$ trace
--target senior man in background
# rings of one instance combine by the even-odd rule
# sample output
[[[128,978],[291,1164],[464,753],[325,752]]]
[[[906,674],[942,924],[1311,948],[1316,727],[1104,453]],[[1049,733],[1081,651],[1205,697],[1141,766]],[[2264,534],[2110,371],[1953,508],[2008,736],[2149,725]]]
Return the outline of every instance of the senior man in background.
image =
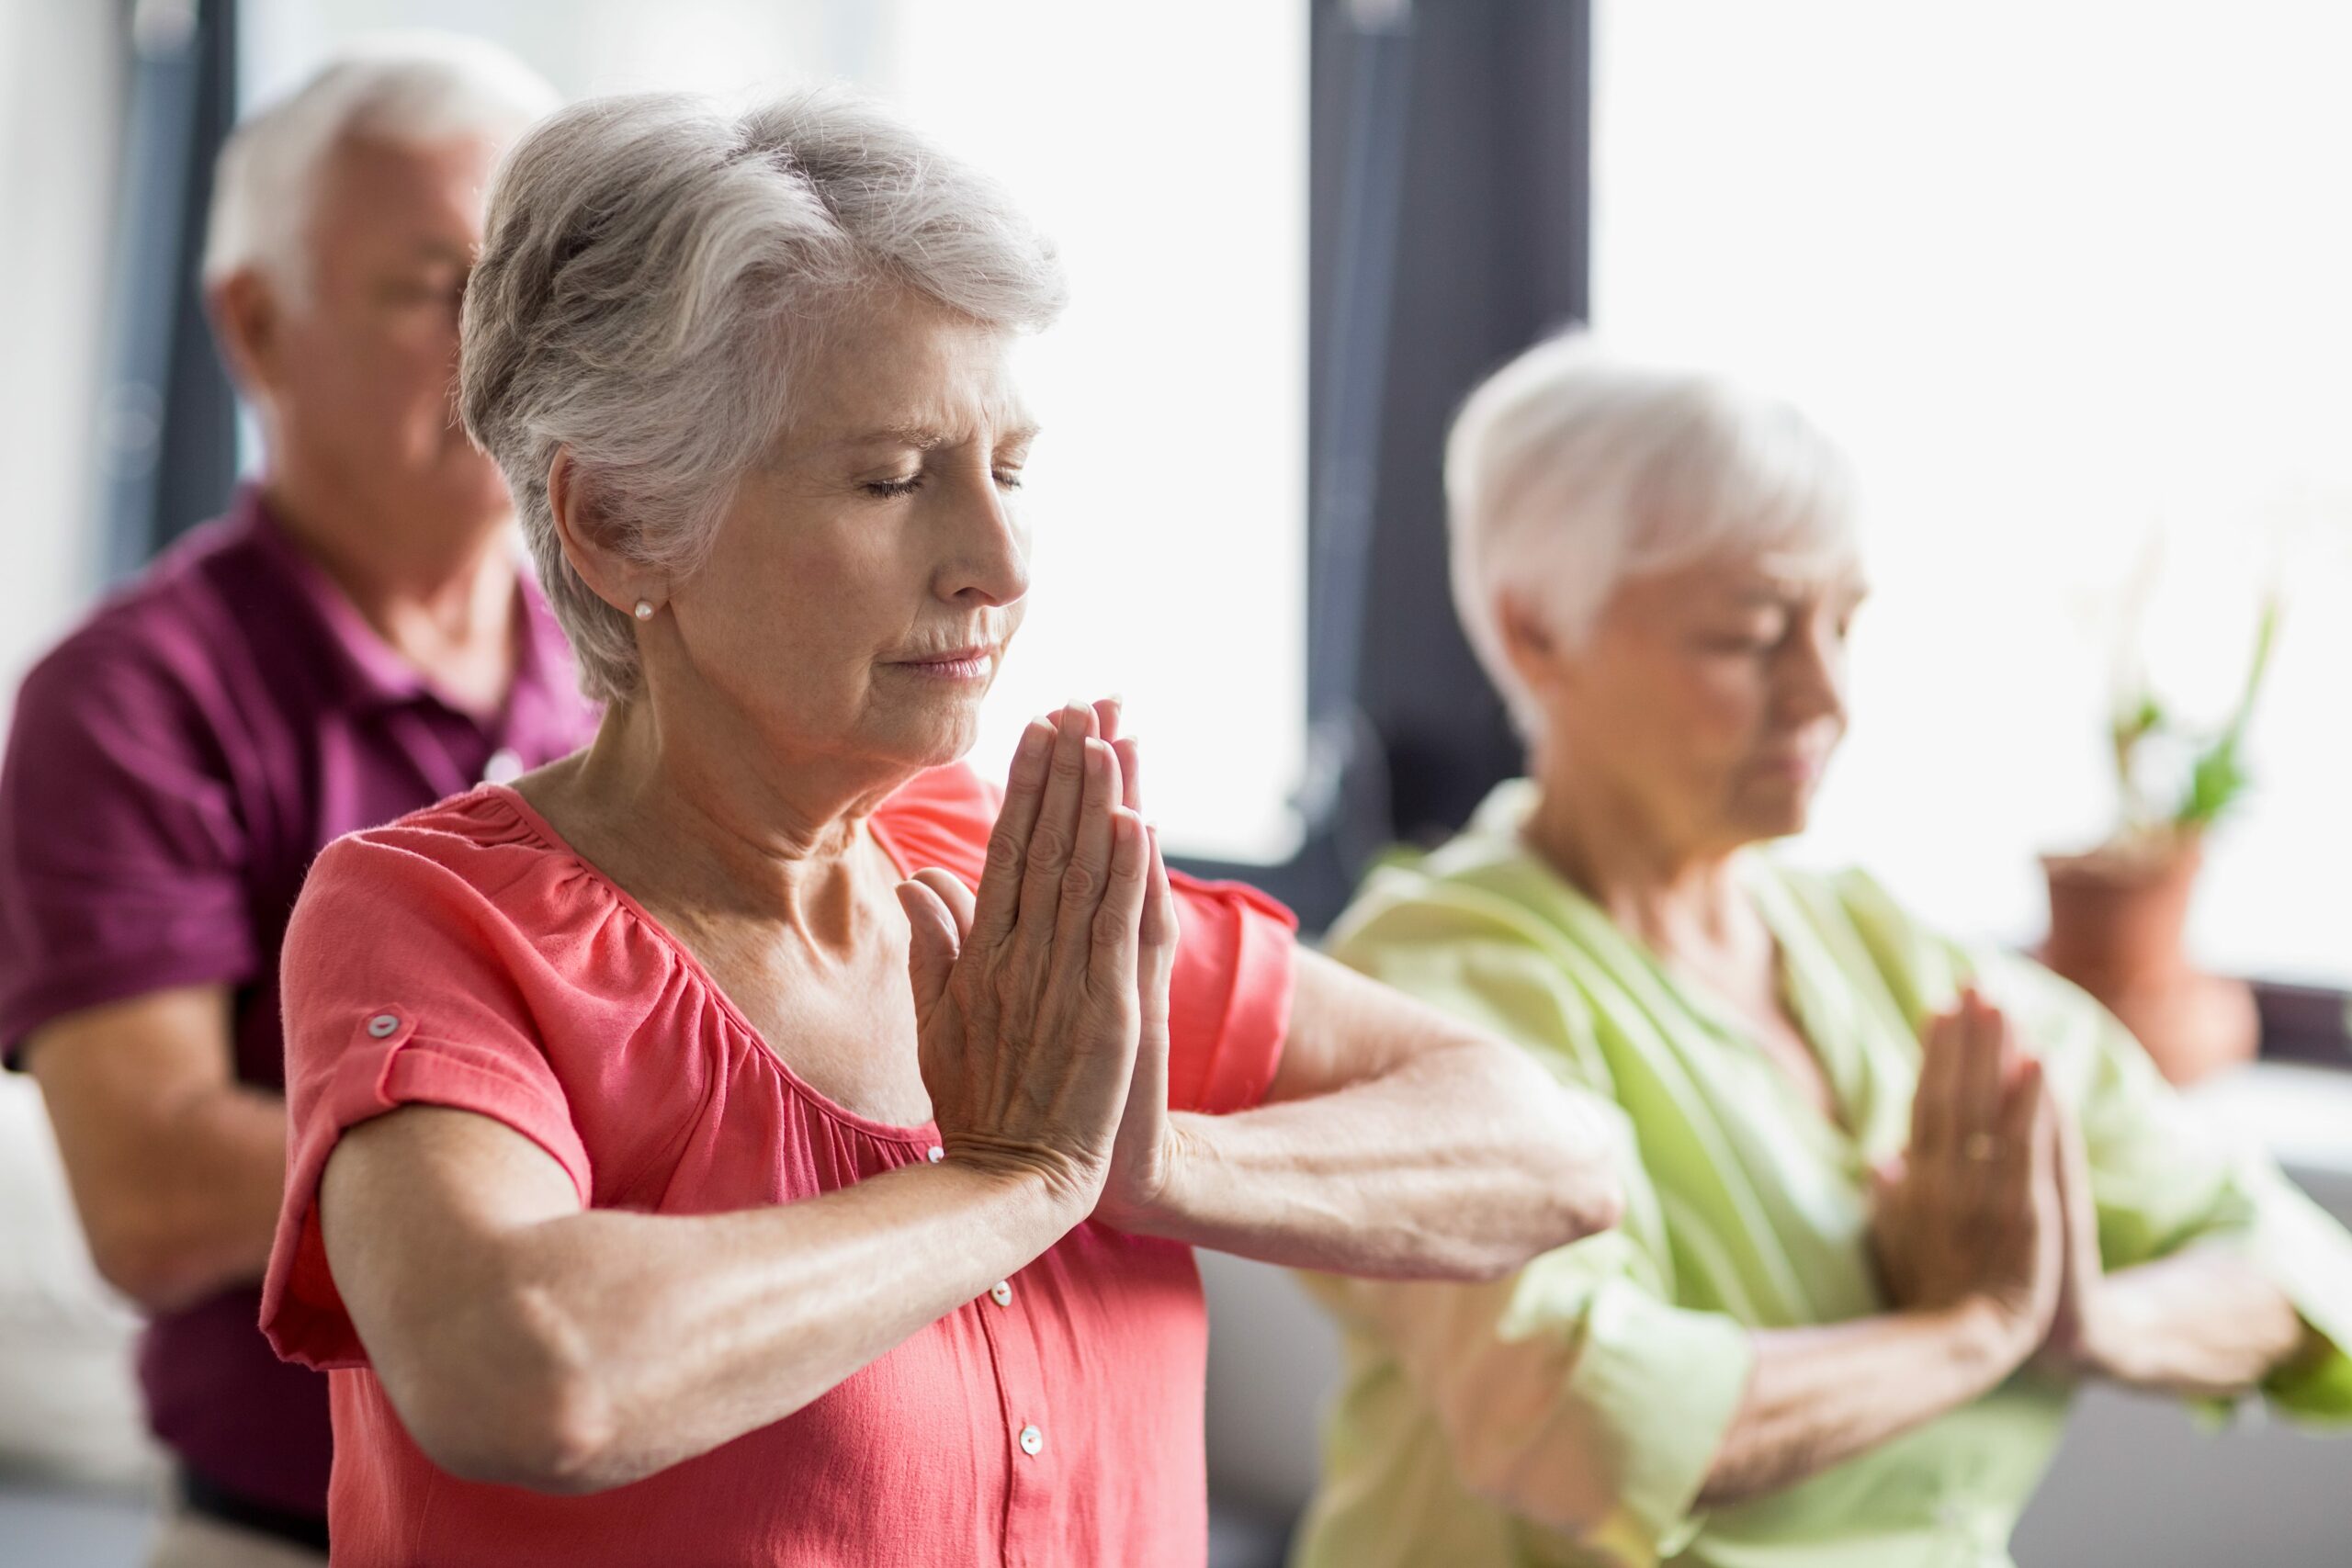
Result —
[[[494,161],[556,97],[526,66],[486,45],[416,36],[355,52],[239,127],[221,153],[204,266],[205,293],[221,350],[263,432],[263,476],[49,653],[22,686],[0,780],[0,1052],[40,1082],[97,1268],[152,1316],[139,1360],[150,1423],[178,1465],[181,1496],[153,1560],[167,1564],[312,1562],[323,1550],[331,1440],[324,1379],[277,1360],[258,1332],[258,1280],[270,1247],[287,1156],[277,959],[286,924],[311,859],[331,840],[571,751],[591,732],[560,635],[519,562],[503,482],[452,416],[459,299],[481,237],[484,193]]]

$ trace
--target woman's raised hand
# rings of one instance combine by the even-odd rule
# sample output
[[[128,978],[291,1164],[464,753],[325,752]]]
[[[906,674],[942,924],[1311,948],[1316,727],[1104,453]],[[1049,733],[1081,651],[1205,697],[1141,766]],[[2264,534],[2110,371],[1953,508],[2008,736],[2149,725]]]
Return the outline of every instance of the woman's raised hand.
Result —
[[[1955,1009],[1930,1020],[1924,1032],[1921,1071],[1914,1103],[1911,1143],[1897,1172],[1883,1173],[1872,1224],[1874,1245],[1885,1286],[1898,1306],[1919,1311],[1982,1307],[2021,1359],[2041,1343],[2052,1322],[2065,1269],[2052,1104],[2038,1061],[2021,1050],[2006,1016],[1971,989]]]
[[[1177,908],[1155,829],[1147,828],[1149,861],[1146,896],[1138,931],[1138,1004],[1141,1021],[1134,1073],[1114,1148],[1113,1164],[1095,1215],[1106,1224],[1128,1230],[1146,1229],[1167,1190],[1179,1154],[1175,1125],[1169,1115],[1170,993],[1179,933]],[[1141,815],[1141,765],[1136,740],[1120,733],[1121,713],[1114,701],[1095,705],[1102,738],[1112,744],[1120,766],[1125,807]]]
[[[1018,747],[976,896],[947,872],[929,868],[898,888],[910,928],[909,967],[917,1009],[921,1067],[947,1158],[1043,1175],[1083,1218],[1102,1193],[1133,1078],[1143,1021],[1138,987],[1142,925],[1152,882],[1152,851],[1142,819],[1127,806],[1117,750],[1101,737],[1095,710],[1074,704],[1049,721],[1032,721]]]
[[[2060,1377],[2080,1377],[2098,1371],[2103,1364],[2102,1314],[2106,1279],[2089,1166],[2079,1125],[2064,1106],[2053,1106],[2051,1133],[2059,1201],[2064,1219],[2064,1267],[2050,1334],[2036,1364],[2042,1370]]]

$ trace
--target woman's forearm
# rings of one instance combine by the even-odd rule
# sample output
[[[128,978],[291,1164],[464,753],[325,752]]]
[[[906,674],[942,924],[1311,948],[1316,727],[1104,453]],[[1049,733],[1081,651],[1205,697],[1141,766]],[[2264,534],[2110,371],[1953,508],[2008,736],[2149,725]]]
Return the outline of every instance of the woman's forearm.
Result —
[[[1142,1230],[1286,1266],[1373,1277],[1485,1279],[1506,1273],[1537,1254],[1615,1224],[1621,1201],[1612,1170],[1614,1134],[1516,1051],[1480,1040],[1403,1060],[1385,1073],[1330,1092],[1227,1116],[1176,1115],[1177,1151],[1166,1189]]]
[[[1045,1251],[1083,1213],[1082,1204],[1042,1177],[950,1162],[899,1169],[821,1197],[776,1207],[691,1217],[601,1210],[570,1213],[442,1247],[429,1290],[408,1286],[369,1337],[372,1358],[411,1430],[439,1463],[470,1478],[560,1492],[593,1492],[635,1480],[792,1414],[948,1312],[978,1297]],[[337,1276],[365,1262],[335,1247]]]
[[[2188,1397],[2228,1397],[2248,1392],[2307,1347],[2311,1334],[2290,1299],[2235,1247],[2211,1243],[2105,1277],[2098,1286],[2085,1343],[2070,1358],[2083,1371],[2126,1385]]]
[[[1835,1325],[1756,1331],[1751,1380],[1698,1497],[1702,1506],[1724,1506],[1777,1492],[1982,1397],[2020,1364],[2026,1348],[1991,1308],[1964,1305],[1942,1310],[1892,1314]]]
[[[703,1219],[594,1211],[552,1224],[520,1260],[566,1346],[576,1348],[575,1372],[591,1380],[604,1419],[588,1484],[608,1486],[646,1475],[795,1412],[950,1311],[978,1298],[1051,1247],[1071,1222],[1037,1179],[1013,1179],[945,1164],[905,1168],[802,1203]]]

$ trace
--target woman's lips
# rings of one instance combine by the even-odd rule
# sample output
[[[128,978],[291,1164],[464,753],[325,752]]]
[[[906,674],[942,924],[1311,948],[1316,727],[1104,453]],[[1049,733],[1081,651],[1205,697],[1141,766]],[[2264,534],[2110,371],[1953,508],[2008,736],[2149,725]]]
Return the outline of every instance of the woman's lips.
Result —
[[[923,678],[949,681],[984,681],[991,672],[994,660],[993,649],[987,647],[975,647],[953,650],[920,659],[896,661],[896,666]]]
[[[1766,776],[1802,782],[1812,782],[1822,771],[1823,760],[1815,756],[1781,754],[1758,759],[1753,766],[1754,771]]]

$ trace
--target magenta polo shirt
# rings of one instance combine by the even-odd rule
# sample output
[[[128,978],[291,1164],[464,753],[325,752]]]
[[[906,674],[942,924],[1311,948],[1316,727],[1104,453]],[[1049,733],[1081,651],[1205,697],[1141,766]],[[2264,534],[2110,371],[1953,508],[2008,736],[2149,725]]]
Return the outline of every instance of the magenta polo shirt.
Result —
[[[514,683],[503,712],[486,717],[457,709],[385,644],[271,519],[256,491],[242,489],[228,513],[181,541],[33,668],[17,697],[0,779],[0,1050],[12,1065],[28,1034],[65,1013],[172,987],[218,982],[232,988],[237,1078],[276,1091],[285,1085],[277,960],[310,862],[328,841],[551,760],[583,745],[594,728],[560,632],[526,572],[524,630]],[[326,1379],[278,1359],[259,1333],[259,1281],[153,1320],[141,1346],[140,1369],[153,1429],[190,1468],[216,1485],[278,1508],[322,1517],[331,1462]]]

